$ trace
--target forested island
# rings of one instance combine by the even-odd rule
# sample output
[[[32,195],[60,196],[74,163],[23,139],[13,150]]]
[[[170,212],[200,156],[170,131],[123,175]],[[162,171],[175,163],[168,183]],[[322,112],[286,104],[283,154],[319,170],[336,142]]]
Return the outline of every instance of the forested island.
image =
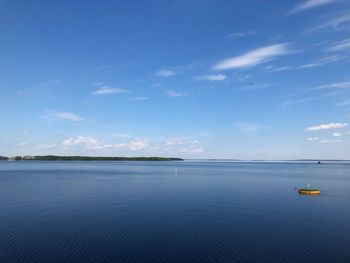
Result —
[[[183,161],[183,159],[179,158],[156,157],[108,157],[80,156],[64,156],[48,155],[45,155],[41,156],[20,156],[8,157],[0,156],[0,160],[19,161],[23,160],[40,161]]]

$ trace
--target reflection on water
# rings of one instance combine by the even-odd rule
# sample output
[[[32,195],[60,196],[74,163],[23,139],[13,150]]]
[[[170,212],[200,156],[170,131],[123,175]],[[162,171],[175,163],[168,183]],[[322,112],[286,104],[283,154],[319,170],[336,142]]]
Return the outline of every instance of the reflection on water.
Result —
[[[194,162],[0,162],[0,262],[219,262],[350,262],[350,164],[266,163]],[[321,196],[300,196],[294,189],[308,184],[322,190]]]

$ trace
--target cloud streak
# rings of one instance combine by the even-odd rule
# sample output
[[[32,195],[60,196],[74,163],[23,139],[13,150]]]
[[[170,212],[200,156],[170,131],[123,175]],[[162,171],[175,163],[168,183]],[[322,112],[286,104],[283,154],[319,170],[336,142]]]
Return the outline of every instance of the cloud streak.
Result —
[[[187,96],[188,94],[183,92],[179,92],[172,90],[167,90],[167,92],[166,92],[168,96],[173,97],[180,97]]]
[[[94,95],[104,95],[117,94],[126,93],[130,91],[119,88],[115,88],[108,86],[103,86],[91,93]]]
[[[162,69],[158,71],[155,75],[155,76],[160,77],[164,77],[166,78],[177,74],[174,71],[166,69]]]
[[[75,138],[70,138],[63,141],[62,144],[64,146],[71,146],[82,145],[89,149],[100,149],[101,147],[99,141],[93,138],[84,136],[78,136]]]
[[[346,123],[337,123],[331,122],[333,123],[326,124],[322,124],[315,126],[313,126],[306,128],[306,131],[320,131],[324,130],[341,129],[346,127],[349,125]]]
[[[42,117],[45,118],[52,118],[62,120],[66,120],[75,122],[79,122],[83,121],[83,118],[79,115],[74,113],[68,112],[62,112],[51,110],[46,110],[46,114]]]
[[[337,139],[330,139],[332,140],[328,139],[324,139],[326,140],[322,140],[319,142],[323,144],[328,143],[341,143],[344,141]]]
[[[332,56],[325,57],[317,61],[311,63],[305,64],[299,67],[300,68],[312,68],[325,65],[332,63],[333,63],[346,59],[346,57],[344,56],[334,56],[336,55]]]
[[[244,32],[238,32],[229,34],[229,37],[237,39],[238,38],[240,38],[250,36],[258,34],[254,31],[246,31]]]
[[[84,136],[78,135],[80,136],[69,138],[67,139],[62,142],[62,146],[69,147],[79,146],[88,149],[93,150],[114,149],[121,149],[125,150],[136,151],[146,149],[150,145],[149,140],[137,139],[135,139],[127,143],[111,144],[105,144],[102,142],[98,140],[88,136]]]
[[[350,81],[346,82],[340,82],[327,84],[318,86],[319,87],[312,88],[309,90],[314,90],[331,89],[349,89],[350,87]]]
[[[232,69],[247,68],[255,66],[272,60],[279,56],[285,55],[290,53],[289,44],[285,43],[279,43],[281,44],[276,44],[268,46],[261,47],[236,57],[232,57],[221,61],[214,65],[213,69],[218,71]]]
[[[226,75],[222,74],[217,74],[213,75],[210,75],[198,76],[194,78],[194,80],[199,81],[224,81],[227,77]]]
[[[348,49],[350,49],[350,38],[348,39],[346,39],[339,42],[334,43],[325,50],[327,51],[342,51]]]
[[[338,0],[308,0],[303,3],[296,6],[287,13],[289,14],[293,14],[308,10],[333,3],[338,2]]]
[[[341,107],[350,107],[350,99],[348,100],[347,100],[337,103],[336,106]]]
[[[333,19],[313,29],[323,29],[330,28],[336,31],[349,29],[350,25],[350,14],[347,14],[340,16]]]

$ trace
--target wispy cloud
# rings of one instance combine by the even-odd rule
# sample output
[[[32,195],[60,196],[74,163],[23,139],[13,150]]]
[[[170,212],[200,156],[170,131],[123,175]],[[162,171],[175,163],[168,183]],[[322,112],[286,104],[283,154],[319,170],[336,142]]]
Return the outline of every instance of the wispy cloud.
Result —
[[[348,39],[347,39],[334,43],[327,48],[326,51],[342,51],[348,49],[350,49],[350,38]]]
[[[186,153],[184,154],[191,153],[195,153],[199,154],[204,152],[204,148],[199,141],[195,140],[175,139],[171,139],[167,141],[166,140],[165,147],[170,147],[172,151],[175,151],[181,153]]]
[[[99,141],[93,138],[85,136],[78,136],[75,138],[70,138],[63,141],[62,144],[64,146],[72,146],[81,145],[85,146],[89,149],[97,149],[101,147]]]
[[[242,68],[246,68],[255,66],[272,60],[279,56],[284,55],[290,53],[289,44],[285,43],[275,44],[276,45],[265,46],[251,51],[244,54],[240,56],[229,58],[218,62],[213,68],[215,70],[224,70]]]
[[[337,139],[324,139],[326,140],[322,140],[319,142],[324,144],[325,143],[341,143],[344,141]]]
[[[347,100],[337,103],[336,106],[341,107],[350,107],[350,99],[348,100]]]
[[[63,81],[59,79],[55,79],[53,80],[47,81],[36,85],[22,90],[18,92],[18,95],[23,95],[37,91],[46,89],[52,87],[56,86],[57,84],[61,84],[62,82]]]
[[[294,69],[290,66],[282,66],[280,67],[271,67],[267,68],[267,71],[270,72],[280,72],[289,70]]]
[[[237,125],[240,131],[246,133],[256,132],[257,131],[261,129],[261,127],[255,124],[251,123],[238,123]]]
[[[350,28],[350,14],[348,13],[346,14],[341,16],[335,17],[337,18],[332,19],[325,23],[313,29],[321,29],[330,28],[336,31],[343,30],[349,30]]]
[[[333,55],[331,56],[327,56],[319,59],[315,61],[298,66],[283,66],[279,67],[275,66],[267,66],[266,68],[267,72],[280,72],[290,70],[310,69],[313,68],[326,65],[333,63],[335,63],[347,59],[347,56]]]
[[[332,63],[334,63],[345,59],[348,57],[343,56],[339,56],[333,55],[335,56],[331,56],[325,57],[317,61],[300,66],[300,68],[312,68],[325,65]]]
[[[317,137],[311,137],[307,138],[307,141],[319,141],[319,138]]]
[[[311,9],[325,5],[334,3],[340,1],[338,0],[308,0],[303,3],[296,6],[289,11],[288,14],[293,14]]]
[[[312,88],[309,90],[314,90],[331,89],[350,89],[350,81],[346,82],[341,82],[326,84],[318,86],[319,87]]]
[[[210,75],[198,76],[194,78],[194,80],[199,81],[207,80],[208,81],[224,81],[227,77],[226,75],[222,74],[217,74],[213,75]]]
[[[103,86],[91,93],[94,95],[102,95],[117,94],[130,92],[127,90],[119,88],[115,88],[108,86]]]
[[[340,129],[344,128],[348,126],[348,123],[337,123],[331,122],[333,123],[326,124],[322,124],[315,126],[313,126],[306,128],[306,131],[318,131],[325,130]]]
[[[140,101],[144,100],[148,100],[150,98],[143,96],[139,96],[131,98],[134,100]]]
[[[117,149],[121,149],[125,150],[136,151],[144,149],[148,147],[150,143],[149,144],[149,140],[143,139],[138,139],[130,140],[132,141],[126,143],[112,144],[106,144],[101,141],[91,137],[87,136],[83,136],[79,135],[80,136],[69,138],[67,139],[62,142],[62,146],[68,147],[77,146],[83,147],[87,149],[94,150],[113,149],[111,148]]]
[[[132,136],[132,135],[124,133],[118,133],[114,134],[115,136],[123,138],[131,138]]]
[[[54,143],[50,143],[46,144],[40,144],[34,147],[37,148],[42,149],[40,148],[48,149],[55,148],[59,146],[58,144]]]
[[[168,96],[173,97],[179,97],[186,96],[189,94],[182,92],[180,92],[172,90],[167,90],[167,92],[166,92]]]
[[[308,97],[297,99],[287,100],[282,102],[281,106],[286,107],[294,105],[301,104],[305,103],[322,99],[327,98],[331,96],[334,96],[339,94],[339,92],[328,92],[330,93],[320,94],[322,95]]]
[[[335,132],[335,134],[334,132],[332,136],[335,137],[339,137],[343,136],[339,133]]]
[[[160,77],[169,77],[175,75],[176,73],[175,71],[167,69],[162,69],[158,71],[155,75],[155,76]]]
[[[128,148],[130,148],[130,150],[134,151],[141,150],[147,148],[150,144],[148,140],[139,139],[135,139],[137,140],[134,140],[129,143]]]
[[[63,120],[67,120],[75,122],[79,122],[83,121],[83,118],[79,115],[74,113],[68,112],[61,112],[53,110],[47,110],[44,112],[46,112],[43,118],[53,118]]]
[[[258,84],[250,83],[250,85],[245,86],[239,89],[242,91],[248,91],[259,90],[266,89],[272,86],[273,84],[268,83],[264,83]]]
[[[254,31],[246,31],[244,32],[237,32],[229,34],[230,39],[231,38],[236,38],[234,39],[250,36],[258,34]]]

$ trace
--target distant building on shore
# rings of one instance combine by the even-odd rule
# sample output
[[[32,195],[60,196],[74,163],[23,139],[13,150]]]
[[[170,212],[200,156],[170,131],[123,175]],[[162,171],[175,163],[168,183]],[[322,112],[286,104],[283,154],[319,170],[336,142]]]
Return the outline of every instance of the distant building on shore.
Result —
[[[35,157],[30,155],[26,155],[25,157],[24,155],[22,159],[25,160],[35,160]]]
[[[25,155],[27,156],[16,156],[8,157],[8,159],[6,160],[13,161],[28,160],[35,160],[35,157],[30,155]]]

